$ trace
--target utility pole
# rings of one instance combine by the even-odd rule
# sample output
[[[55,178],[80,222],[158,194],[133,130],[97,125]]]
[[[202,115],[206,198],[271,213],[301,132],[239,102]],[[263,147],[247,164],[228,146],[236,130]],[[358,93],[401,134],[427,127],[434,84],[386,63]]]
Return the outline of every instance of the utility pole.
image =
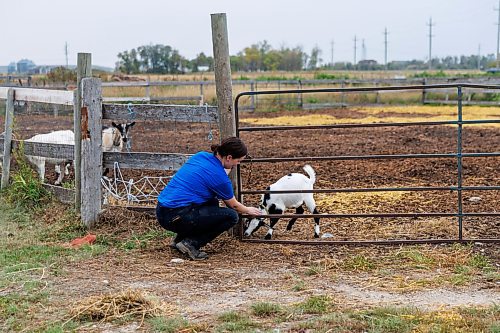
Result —
[[[497,32],[497,44],[496,61],[496,65],[497,71],[500,67],[500,60],[499,56],[500,50],[499,51],[500,39],[500,0],[499,1],[499,6],[496,10],[498,11]]]
[[[384,56],[385,70],[387,70],[388,69],[387,60],[388,41],[387,35],[388,36],[387,28],[385,26],[384,35]]]
[[[478,54],[477,69],[480,70],[481,70],[481,44],[479,44],[478,49]]]
[[[355,34],[354,39],[354,67],[356,67],[356,60],[357,44],[357,37]]]
[[[432,36],[433,38],[432,32],[432,28],[434,24],[432,22],[432,17],[431,17],[428,24],[429,28],[429,70],[433,69],[432,68]]]
[[[362,39],[362,60],[366,60],[366,50],[365,41],[366,40]]]
[[[65,54],[66,64],[66,68],[68,68],[68,44],[69,43],[65,42]]]
[[[334,40],[332,40],[331,43],[331,67],[333,70],[334,64]]]

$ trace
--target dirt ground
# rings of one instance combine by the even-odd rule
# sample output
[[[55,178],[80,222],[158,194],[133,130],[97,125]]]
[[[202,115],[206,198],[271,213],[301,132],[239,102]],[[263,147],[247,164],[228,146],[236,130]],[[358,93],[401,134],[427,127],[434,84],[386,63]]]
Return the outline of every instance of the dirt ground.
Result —
[[[277,302],[286,305],[302,301],[309,295],[328,294],[338,303],[352,307],[391,305],[413,305],[426,309],[467,305],[485,306],[500,302],[500,282],[480,277],[462,285],[434,282],[451,273],[446,267],[430,267],[424,270],[402,270],[393,260],[396,254],[413,246],[372,246],[290,245],[245,243],[224,235],[208,246],[209,261],[190,262],[170,248],[168,238],[132,253],[117,250],[94,259],[73,263],[65,269],[69,272],[52,280],[57,292],[53,296],[56,304],[63,306],[81,297],[122,290],[129,288],[145,290],[178,307],[180,313],[191,321],[209,320],[224,311],[244,308],[257,301]],[[457,144],[456,128],[440,126],[347,129],[259,132],[242,132],[241,136],[249,146],[251,157],[297,157],[347,155],[455,153]],[[381,187],[457,186],[457,161],[453,158],[338,161],[311,161],[268,163],[243,163],[242,168],[242,187],[247,190],[264,189],[282,176],[292,172],[301,172],[305,162],[313,166],[317,174],[316,189]],[[315,241],[330,240],[447,239],[456,238],[458,233],[457,219],[449,217],[434,218],[348,218],[342,219],[324,218],[321,222],[321,234],[331,234],[331,238],[320,238]],[[433,191],[384,194],[315,194],[320,213],[448,213],[457,211],[457,193],[450,191]],[[133,151],[171,151],[189,153],[208,149],[207,131],[213,130],[217,139],[217,129],[207,125],[187,124],[167,124],[137,123],[133,136]],[[463,159],[463,186],[500,186],[500,157],[482,157]],[[154,218],[134,212],[129,219],[109,218],[91,233],[128,237],[145,230],[159,230]],[[465,126],[463,134],[464,153],[500,151],[500,129],[496,127]],[[463,191],[463,212],[499,212],[500,191]],[[500,219],[496,217],[472,217],[464,219],[464,238],[500,238]],[[290,233],[285,230],[285,220],[278,224],[273,237],[279,240],[313,240],[313,219],[299,219]],[[386,258],[388,264],[386,270],[345,269],[345,263],[361,255],[372,258]],[[470,250],[486,255],[497,270],[500,266],[500,252],[498,244],[475,243]],[[455,256],[451,245],[437,245],[419,246],[419,251],[437,251],[443,256]],[[341,117],[357,117],[356,110],[334,109],[313,112]],[[145,175],[163,175],[167,172],[126,171],[129,178]],[[259,195],[245,195],[245,203],[257,205]],[[21,126],[21,136],[30,135],[31,127]],[[284,111],[264,115],[271,118],[283,115]],[[309,111],[294,111],[292,115],[308,115]],[[262,238],[266,231],[260,230],[253,238]],[[28,121],[19,117],[18,124]],[[304,288],[293,288],[300,283]],[[316,267],[319,272],[310,274]]]

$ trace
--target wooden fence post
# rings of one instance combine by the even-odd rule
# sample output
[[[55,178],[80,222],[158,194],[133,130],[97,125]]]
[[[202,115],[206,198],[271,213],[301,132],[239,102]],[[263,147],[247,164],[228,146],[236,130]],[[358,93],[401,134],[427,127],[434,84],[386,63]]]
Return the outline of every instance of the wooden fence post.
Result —
[[[74,159],[75,181],[75,208],[77,212],[80,211],[82,185],[81,187],[81,142],[82,138],[81,129],[81,110],[82,104],[81,100],[82,94],[81,79],[92,76],[91,61],[91,53],[78,53],[77,64],[77,86],[76,95],[74,99],[74,130],[75,136]]]
[[[214,58],[214,69],[217,101],[219,113],[220,135],[221,139],[236,135],[235,113],[233,108],[232,85],[230,61],[228,41],[227,21],[225,13],[211,14],[213,50]],[[233,186],[235,197],[239,198],[237,183],[237,175],[234,169],[229,175]],[[232,235],[236,235],[236,229],[234,228],[228,232]]]
[[[102,198],[101,189],[102,163],[102,153],[101,149],[102,143],[102,93],[101,80],[96,78],[83,78],[82,82],[81,135],[82,133],[81,146],[81,218],[83,223],[88,227],[96,223],[101,209]]]
[[[235,118],[233,109],[231,73],[229,53],[226,13],[219,13],[217,14],[211,14],[212,24],[212,33],[214,60],[214,66],[216,86],[217,103],[220,115],[220,122],[221,138],[232,136],[236,134]]]
[[[421,101],[422,105],[425,105],[426,101],[427,93],[425,87],[423,90],[422,88],[422,92]],[[423,78],[422,83],[423,87],[424,86],[428,83],[427,82],[426,78]]]
[[[7,186],[9,182],[10,172],[10,167],[11,155],[13,123],[14,113],[14,89],[8,89],[7,96],[6,104],[5,123],[4,148],[2,166],[2,174],[0,188],[3,189]]]

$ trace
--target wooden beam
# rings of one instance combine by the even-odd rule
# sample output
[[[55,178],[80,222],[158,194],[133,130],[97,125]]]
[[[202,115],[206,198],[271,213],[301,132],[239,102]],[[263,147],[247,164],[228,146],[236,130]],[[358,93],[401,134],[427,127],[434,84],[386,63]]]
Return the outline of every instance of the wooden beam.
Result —
[[[56,186],[49,184],[45,184],[44,182],[43,186],[46,190],[53,194],[57,199],[63,203],[71,204],[74,203],[75,199],[75,190],[73,189],[69,189],[58,186]]]
[[[57,144],[51,143],[33,142],[29,142],[17,140],[12,140],[12,149],[18,149],[22,144],[23,153],[26,155],[39,156],[43,157],[73,160],[74,156],[74,146],[70,144]]]
[[[44,89],[22,88],[10,88],[14,90],[14,97],[16,101],[26,101],[53,104],[69,105],[73,105],[73,92],[71,91],[54,90]],[[0,99],[6,99],[7,95],[8,87],[0,87]]]
[[[103,152],[103,166],[111,169],[114,165],[114,162],[118,162],[120,167],[127,168],[136,169],[159,170],[171,170],[176,171],[188,160],[191,155],[187,154],[159,153],[121,153]]]
[[[14,89],[9,89],[7,93],[6,111],[5,118],[5,131],[3,141],[3,150],[2,173],[0,185],[0,189],[4,189],[8,185],[9,181],[10,173],[11,149],[12,133],[13,129],[14,115]]]
[[[103,104],[103,109],[102,111],[103,119],[108,119],[128,121],[135,120],[154,120],[165,121],[188,122],[217,122],[218,116],[217,107],[211,106],[195,106],[173,105],[147,104],[136,105],[114,104]]]

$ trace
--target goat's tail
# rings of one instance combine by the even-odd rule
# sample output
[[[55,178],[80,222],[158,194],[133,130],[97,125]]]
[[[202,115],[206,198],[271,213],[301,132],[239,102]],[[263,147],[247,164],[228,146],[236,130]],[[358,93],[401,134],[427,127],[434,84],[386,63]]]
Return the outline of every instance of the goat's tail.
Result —
[[[308,175],[312,184],[314,184],[316,180],[316,174],[314,170],[310,165],[306,164],[303,168],[304,170]]]

